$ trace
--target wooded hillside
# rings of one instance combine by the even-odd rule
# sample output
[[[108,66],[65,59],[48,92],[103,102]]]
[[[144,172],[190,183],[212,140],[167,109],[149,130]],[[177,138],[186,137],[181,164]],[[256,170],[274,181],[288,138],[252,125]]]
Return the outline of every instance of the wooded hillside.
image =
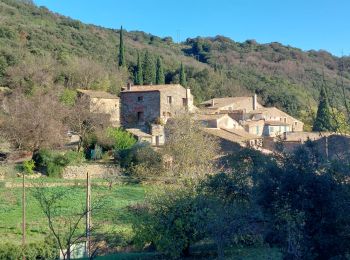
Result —
[[[155,60],[160,57],[163,63],[166,83],[179,82],[179,72],[181,61],[184,65],[187,77],[187,86],[191,88],[197,102],[214,97],[227,96],[249,95],[255,92],[261,97],[264,104],[279,107],[289,113],[302,119],[308,116],[305,112],[315,108],[318,101],[320,86],[325,83],[329,89],[330,96],[335,95],[334,102],[339,103],[337,95],[342,95],[339,86],[340,82],[344,81],[345,86],[350,86],[350,57],[338,58],[325,51],[305,51],[278,43],[260,44],[253,40],[247,40],[243,44],[222,36],[189,39],[181,43],[176,43],[169,37],[162,38],[142,32],[124,32],[126,68],[118,68],[119,30],[89,25],[52,12],[44,7],[38,7],[27,1],[11,0],[0,0],[0,86],[13,88],[20,87],[30,92],[35,87],[60,86],[73,89],[78,88],[102,89],[117,94],[127,81],[134,80],[138,52],[142,58],[147,49]]]

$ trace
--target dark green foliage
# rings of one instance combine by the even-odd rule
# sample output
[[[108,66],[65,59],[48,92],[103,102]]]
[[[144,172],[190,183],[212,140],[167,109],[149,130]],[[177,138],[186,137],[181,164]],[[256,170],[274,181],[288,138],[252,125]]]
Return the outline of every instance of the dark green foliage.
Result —
[[[187,85],[186,75],[185,70],[183,64],[184,63],[181,63],[179,75],[179,81],[180,85],[185,86]]]
[[[165,79],[163,67],[161,58],[159,57],[157,58],[156,69],[156,82],[157,86],[159,84],[163,84],[165,83]]]
[[[68,151],[64,154],[43,149],[33,156],[37,170],[41,171],[45,173],[50,177],[60,177],[63,170],[66,166],[74,164],[78,164],[82,163],[85,159],[83,153],[71,151]]]
[[[135,73],[134,78],[135,79],[134,82],[136,85],[143,85],[143,68],[139,52],[138,51],[137,58],[137,64]]]
[[[156,80],[156,68],[154,59],[152,54],[148,51],[146,51],[144,56],[143,65],[143,83],[147,85],[151,84],[155,84]]]
[[[324,85],[321,89],[320,93],[319,102],[316,118],[314,122],[313,129],[311,130],[316,131],[334,131],[333,123],[330,106],[329,105],[329,100]]]
[[[125,60],[125,50],[123,36],[123,29],[121,25],[120,31],[119,48],[119,52],[118,61],[119,67],[124,67],[126,63]]]

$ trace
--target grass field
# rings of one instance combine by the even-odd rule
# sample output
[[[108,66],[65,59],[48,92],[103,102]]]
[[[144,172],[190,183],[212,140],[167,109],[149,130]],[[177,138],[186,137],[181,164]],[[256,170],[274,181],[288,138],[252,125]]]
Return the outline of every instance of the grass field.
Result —
[[[146,190],[152,188],[149,186],[145,187],[141,185],[133,184],[122,184],[114,185],[111,190],[106,186],[99,185],[95,187],[93,184],[95,180],[92,180],[92,201],[103,199],[104,203],[103,210],[93,213],[92,218],[93,223],[99,226],[102,231],[112,236],[127,240],[131,235],[131,216],[127,209],[128,205],[142,201],[144,199]],[[22,188],[5,188],[4,185],[0,185],[0,238],[0,243],[8,242],[17,243],[21,243],[22,199]],[[27,238],[28,242],[33,242],[44,239],[48,234],[47,221],[40,208],[38,203],[33,197],[33,188],[26,188],[27,198],[26,197],[27,216]],[[72,210],[83,207],[85,202],[85,190],[84,186],[70,187],[61,186],[48,188],[52,191],[58,191],[63,189],[67,194],[66,199],[63,200],[63,206],[68,213]],[[54,180],[50,179],[50,182],[64,183],[61,179]],[[101,183],[101,179],[95,181]]]

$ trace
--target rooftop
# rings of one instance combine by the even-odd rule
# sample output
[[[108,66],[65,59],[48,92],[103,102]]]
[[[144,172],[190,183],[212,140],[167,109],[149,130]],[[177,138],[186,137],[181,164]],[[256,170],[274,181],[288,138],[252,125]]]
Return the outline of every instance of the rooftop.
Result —
[[[238,143],[245,142],[251,140],[260,139],[263,138],[252,134],[250,134],[243,130],[233,129],[210,128],[209,128],[204,128],[204,131],[210,134],[229,141]]]
[[[143,92],[160,91],[164,91],[168,90],[172,88],[176,88],[180,87],[182,88],[184,87],[179,84],[164,84],[160,85],[133,85],[130,90],[126,89],[122,90],[122,93],[131,92]]]
[[[197,114],[195,117],[196,120],[216,120],[222,118],[229,115],[225,114]]]
[[[96,98],[111,99],[119,99],[119,97],[117,96],[104,91],[86,90],[80,89],[76,90],[80,93],[84,94],[92,98]]]
[[[284,123],[286,122],[278,121],[265,121],[266,126],[267,125],[274,126],[288,126],[291,124]]]

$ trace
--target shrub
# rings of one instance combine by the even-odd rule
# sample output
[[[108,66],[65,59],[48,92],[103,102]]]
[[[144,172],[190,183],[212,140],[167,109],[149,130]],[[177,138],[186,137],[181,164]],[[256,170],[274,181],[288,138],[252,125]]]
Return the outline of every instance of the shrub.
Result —
[[[114,141],[114,149],[117,151],[125,150],[130,148],[136,143],[136,139],[132,136],[132,134],[120,128],[112,128],[108,129],[108,136],[110,136]]]
[[[84,161],[84,156],[82,152],[69,151],[63,154],[43,149],[39,151],[40,152],[33,157],[36,163],[38,170],[45,172],[49,177],[59,177],[66,166],[74,164],[78,164]]]
[[[163,164],[161,155],[157,152],[147,143],[140,143],[133,146],[132,148],[116,152],[116,158],[119,162],[121,167],[126,168],[129,174],[140,177],[141,176],[147,176],[161,173],[163,169]]]
[[[32,174],[34,173],[35,163],[33,159],[32,160],[28,160],[23,162],[23,167],[24,171],[28,174]]]

